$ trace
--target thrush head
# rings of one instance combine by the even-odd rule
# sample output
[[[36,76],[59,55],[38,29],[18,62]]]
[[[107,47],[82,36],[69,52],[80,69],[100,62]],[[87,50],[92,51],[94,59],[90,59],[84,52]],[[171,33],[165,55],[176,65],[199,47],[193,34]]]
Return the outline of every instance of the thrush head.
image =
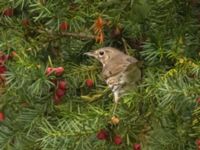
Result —
[[[105,48],[101,48],[91,52],[86,52],[85,55],[91,56],[97,59],[98,60],[104,65],[115,57],[117,56],[115,55],[119,55],[119,57],[122,53],[123,55],[123,53],[116,49],[111,47],[103,47]]]

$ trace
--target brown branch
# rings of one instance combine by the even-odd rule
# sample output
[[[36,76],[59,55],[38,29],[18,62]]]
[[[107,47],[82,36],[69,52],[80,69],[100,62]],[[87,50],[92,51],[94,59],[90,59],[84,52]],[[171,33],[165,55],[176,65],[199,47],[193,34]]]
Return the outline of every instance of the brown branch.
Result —
[[[46,33],[50,35],[52,36],[50,37],[54,37],[59,36],[57,37],[62,36],[66,36],[78,38],[83,39],[96,39],[96,36],[95,35],[91,35],[83,33],[74,33],[70,32],[60,33],[54,33],[44,30],[40,30],[42,29],[38,30],[36,30],[40,33]]]
[[[83,39],[94,39],[97,37],[93,35],[89,35],[84,33],[73,33],[65,32],[67,33],[62,33],[58,35],[65,36],[69,36]]]

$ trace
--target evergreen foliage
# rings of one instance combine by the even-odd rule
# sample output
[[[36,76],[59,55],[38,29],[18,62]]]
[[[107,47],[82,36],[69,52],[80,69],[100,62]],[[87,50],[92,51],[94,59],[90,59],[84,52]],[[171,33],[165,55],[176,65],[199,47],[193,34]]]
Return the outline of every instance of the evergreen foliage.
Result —
[[[0,0],[0,50],[5,54],[13,55],[5,64],[7,71],[1,77],[5,77],[6,82],[0,79],[0,111],[4,113],[6,119],[0,122],[0,149],[5,150],[81,150],[112,150],[121,149],[126,150],[133,149],[133,143],[140,143],[142,150],[197,150],[196,140],[200,139],[200,100],[196,101],[200,96],[200,10],[200,2],[196,0],[97,0],[47,0],[10,0],[6,1]],[[102,68],[98,62],[83,55],[82,53],[106,46],[116,47],[131,55],[143,61],[143,78],[136,91],[129,93],[121,99],[117,109],[113,113],[114,105],[111,92],[107,87],[100,74]],[[53,101],[56,87],[52,80],[67,80],[68,88],[60,104],[56,105]],[[95,40],[97,34],[94,30],[94,23],[100,16],[104,22],[103,29],[104,41]],[[65,67],[64,75],[56,77],[53,73],[48,76],[45,72],[48,67],[60,67]],[[96,136],[101,129],[106,129],[109,134],[107,140],[99,140]],[[116,145],[113,141],[114,135],[122,136],[122,145]],[[65,21],[69,26],[67,31],[60,31],[60,24]],[[87,87],[85,83],[86,79],[91,79],[95,82],[93,87]],[[120,119],[117,125],[112,125],[111,120],[114,115]]]

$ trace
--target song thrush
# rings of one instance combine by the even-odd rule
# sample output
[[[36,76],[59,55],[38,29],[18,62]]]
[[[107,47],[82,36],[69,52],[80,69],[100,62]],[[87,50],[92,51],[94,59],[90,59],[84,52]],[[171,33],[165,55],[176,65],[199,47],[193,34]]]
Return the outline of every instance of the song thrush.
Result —
[[[91,56],[95,58],[101,62],[103,66],[102,73],[103,77],[108,85],[111,89],[114,95],[114,101],[117,103],[122,95],[127,91],[131,91],[132,90],[136,87],[136,83],[141,79],[141,71],[139,67],[140,62],[135,58],[128,55],[115,48],[109,47],[103,47],[105,48],[101,48],[94,51],[85,53],[86,55]]]

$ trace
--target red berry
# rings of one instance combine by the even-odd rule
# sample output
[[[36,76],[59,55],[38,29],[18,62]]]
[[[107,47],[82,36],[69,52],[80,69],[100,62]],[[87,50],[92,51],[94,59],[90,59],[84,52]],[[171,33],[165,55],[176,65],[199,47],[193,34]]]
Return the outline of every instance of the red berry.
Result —
[[[60,103],[61,101],[61,97],[60,97],[55,94],[53,98],[54,102],[56,105]]]
[[[0,66],[0,74],[4,74],[6,70],[7,70],[5,66]]]
[[[9,55],[2,55],[0,58],[0,64],[4,64],[10,57]]]
[[[61,31],[65,31],[68,30],[69,25],[68,24],[68,23],[64,21],[65,22],[60,23],[60,26],[59,27]]]
[[[3,112],[0,112],[0,121],[4,121],[5,117]]]
[[[7,61],[8,60],[10,56],[8,55],[3,55],[2,57],[3,61]]]
[[[92,86],[93,88],[94,83],[92,79],[87,79],[86,82],[87,87],[91,88]]]
[[[100,140],[106,140],[108,137],[108,133],[105,129],[101,129],[97,134],[97,136],[96,137]]]
[[[49,66],[46,70],[46,74],[49,75],[55,71],[55,69],[50,67]]]
[[[118,145],[122,144],[122,139],[120,135],[116,135],[114,138],[114,142],[117,146]]]
[[[22,21],[22,25],[25,27],[29,26],[29,20],[27,19],[23,19]]]
[[[197,103],[200,104],[200,98],[199,96],[196,100]]]
[[[133,145],[133,150],[141,150],[141,145],[136,143],[136,144]]]
[[[55,68],[55,72],[56,76],[61,76],[63,74],[64,70],[64,68],[62,67],[57,67],[59,68]]]
[[[63,80],[62,80],[58,82],[58,88],[64,90],[67,88],[67,82]]]
[[[196,142],[197,145],[200,146],[200,139],[197,139]]]
[[[7,8],[3,11],[3,15],[8,17],[12,17],[14,12],[12,8]]]
[[[57,89],[56,91],[56,95],[59,97],[63,97],[65,94],[65,90],[61,89]]]

